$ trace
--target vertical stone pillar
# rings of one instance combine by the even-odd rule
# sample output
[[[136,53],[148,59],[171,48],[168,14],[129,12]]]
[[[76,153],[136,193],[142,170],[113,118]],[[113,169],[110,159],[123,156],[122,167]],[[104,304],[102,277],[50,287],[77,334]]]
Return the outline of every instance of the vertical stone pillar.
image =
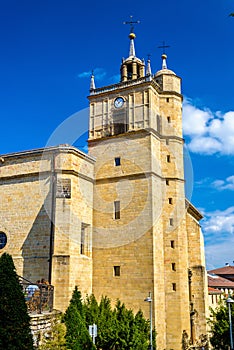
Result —
[[[137,79],[137,64],[138,63],[134,62],[132,64],[132,73],[133,71],[132,75],[132,79]]]
[[[127,81],[127,67],[124,63],[122,66],[121,73],[121,81]]]

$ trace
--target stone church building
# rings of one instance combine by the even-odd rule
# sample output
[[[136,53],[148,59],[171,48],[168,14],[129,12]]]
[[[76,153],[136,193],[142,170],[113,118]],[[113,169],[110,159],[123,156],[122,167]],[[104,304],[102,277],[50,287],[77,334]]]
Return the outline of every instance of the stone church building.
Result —
[[[0,254],[7,252],[12,255],[19,275],[33,282],[45,277],[54,287],[54,308],[63,311],[68,305],[74,286],[78,285],[84,296],[93,292],[97,298],[106,295],[114,302],[118,298],[135,311],[141,308],[149,319],[149,303],[144,301],[150,291],[152,298],[153,322],[157,332],[157,349],[181,350],[182,335],[185,330],[194,344],[201,334],[206,334],[207,298],[207,280],[205,266],[203,239],[199,223],[202,215],[185,197],[185,188],[183,156],[181,79],[171,70],[167,68],[166,55],[162,54],[162,68],[152,75],[149,59],[146,63],[135,55],[135,34],[131,31],[129,56],[121,63],[121,82],[97,89],[92,74],[89,99],[90,105],[88,155],[69,144],[2,155],[0,161]]]

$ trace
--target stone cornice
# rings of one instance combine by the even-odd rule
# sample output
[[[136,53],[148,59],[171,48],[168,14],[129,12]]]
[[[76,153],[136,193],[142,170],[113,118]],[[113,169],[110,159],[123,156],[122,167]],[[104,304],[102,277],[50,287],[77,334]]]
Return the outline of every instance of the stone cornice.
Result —
[[[103,183],[111,181],[119,181],[125,179],[133,179],[138,178],[136,179],[143,178],[148,178],[151,176],[157,177],[163,181],[167,180],[165,179],[172,181],[176,181],[185,182],[185,180],[180,178],[174,178],[176,177],[170,178],[166,177],[166,178],[161,176],[155,172],[153,171],[148,171],[144,172],[140,172],[131,174],[128,174],[113,176],[98,178],[96,178],[95,182],[98,183]]]
[[[36,172],[32,172],[19,174],[15,174],[7,176],[0,176],[0,183],[2,182],[17,179],[15,180],[30,178],[43,178],[41,177],[45,178],[48,177],[53,174],[52,173],[51,171],[40,171]],[[71,169],[66,170],[62,169],[55,169],[55,174],[64,174],[76,176],[76,177],[81,178],[92,183],[94,183],[94,179],[88,176],[74,170],[69,170]],[[29,180],[32,181],[32,179]]]
[[[75,147],[70,145],[59,145],[57,146],[56,146],[41,148],[24,151],[17,152],[5,154],[0,155],[0,156],[3,160],[2,164],[4,164],[4,160],[7,159],[11,160],[15,158],[20,159],[18,158],[37,156],[39,157],[45,155],[64,153],[71,153],[92,163],[95,163],[95,159],[91,156],[81,151]]]
[[[199,212],[195,206],[193,206],[186,198],[185,203],[188,213],[198,221],[200,221],[203,217],[203,215]]]

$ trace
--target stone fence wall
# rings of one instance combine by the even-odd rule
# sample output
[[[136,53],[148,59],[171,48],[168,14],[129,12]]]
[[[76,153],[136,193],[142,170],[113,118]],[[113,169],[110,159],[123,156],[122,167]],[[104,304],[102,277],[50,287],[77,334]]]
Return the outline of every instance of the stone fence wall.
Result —
[[[48,338],[50,338],[51,334],[51,330],[53,326],[58,320],[61,315],[61,311],[53,310],[52,312],[40,314],[30,314],[30,318],[31,318],[30,322],[31,326],[31,329],[33,336],[34,345],[37,349],[43,337]]]

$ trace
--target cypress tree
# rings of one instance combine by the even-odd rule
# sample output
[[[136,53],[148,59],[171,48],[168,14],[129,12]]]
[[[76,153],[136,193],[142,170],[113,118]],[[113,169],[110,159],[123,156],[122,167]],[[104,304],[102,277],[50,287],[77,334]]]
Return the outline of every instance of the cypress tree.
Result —
[[[64,316],[64,321],[66,325],[66,329],[67,329],[65,338],[66,340],[66,345],[68,349],[75,350],[86,350],[84,349],[90,350],[95,349],[85,323],[84,316],[83,307],[81,298],[81,294],[76,285],[74,292],[73,293],[72,298]]]
[[[30,328],[30,318],[27,312],[27,308],[24,297],[23,291],[18,278],[12,258],[9,254],[5,253],[0,257],[0,329],[0,349],[9,350],[30,350],[34,349],[32,336]]]

